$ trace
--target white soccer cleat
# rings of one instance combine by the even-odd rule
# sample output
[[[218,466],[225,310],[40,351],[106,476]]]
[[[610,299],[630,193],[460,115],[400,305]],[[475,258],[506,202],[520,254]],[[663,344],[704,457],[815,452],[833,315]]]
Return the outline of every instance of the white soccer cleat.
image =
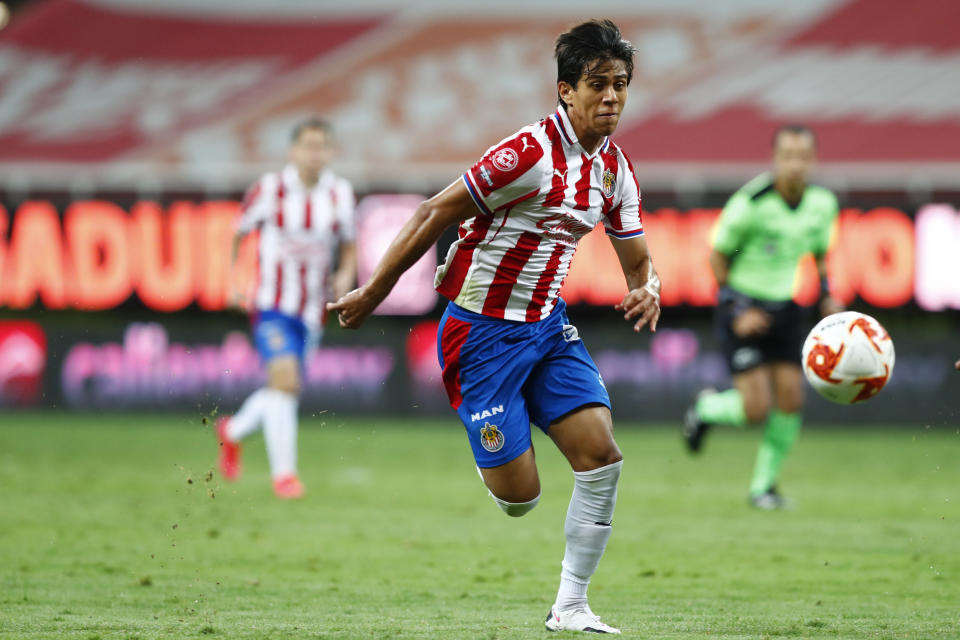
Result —
[[[545,621],[547,631],[578,631],[587,633],[610,634],[621,634],[621,630],[604,623],[590,609],[588,605],[583,608],[566,611],[557,611],[556,607],[552,607]]]

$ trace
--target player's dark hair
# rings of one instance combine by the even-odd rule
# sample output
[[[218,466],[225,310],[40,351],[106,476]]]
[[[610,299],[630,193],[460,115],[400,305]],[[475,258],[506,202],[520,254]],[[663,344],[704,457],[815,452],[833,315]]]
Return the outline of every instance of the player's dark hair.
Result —
[[[787,123],[779,126],[775,131],[772,138],[772,147],[775,149],[777,145],[779,138],[782,133],[786,133],[800,135],[809,135],[814,143],[815,148],[817,143],[815,132],[808,126],[801,123]]]
[[[316,117],[309,117],[297,123],[294,127],[291,134],[291,143],[296,143],[299,139],[302,133],[306,130],[320,130],[324,132],[328,140],[332,137],[333,133],[332,125],[326,120]]]
[[[591,71],[594,67],[588,68],[590,64],[598,65],[613,60],[622,60],[626,66],[628,85],[632,77],[634,66],[634,55],[636,51],[630,42],[623,38],[618,27],[609,19],[595,19],[579,24],[558,36],[555,43],[555,55],[557,62],[557,82],[564,81],[576,88],[581,77]],[[566,108],[565,103],[557,95],[560,105]]]

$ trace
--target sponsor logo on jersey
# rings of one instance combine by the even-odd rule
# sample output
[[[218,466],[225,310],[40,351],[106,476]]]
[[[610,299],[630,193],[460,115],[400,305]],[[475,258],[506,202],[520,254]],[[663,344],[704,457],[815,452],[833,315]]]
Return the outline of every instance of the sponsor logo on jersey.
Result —
[[[476,421],[488,418],[498,414],[504,414],[503,404],[497,406],[482,410],[481,412],[471,413],[471,420]]]
[[[613,197],[616,187],[616,177],[609,169],[605,169],[602,175],[602,191],[604,196],[609,199]]]
[[[517,152],[510,148],[506,147],[500,149],[494,153],[491,160],[494,167],[499,170],[505,172],[509,172],[517,167],[519,158]]]
[[[480,435],[481,443],[484,449],[490,452],[497,452],[503,447],[505,439],[503,434],[498,428],[498,426],[486,422],[484,426],[480,430]]]
[[[576,326],[572,325],[564,324],[562,328],[563,334],[563,338],[565,342],[569,342],[580,341],[578,330]]]
[[[521,149],[521,153],[525,151],[529,148],[535,148],[533,145],[529,144],[526,136],[521,137],[521,141],[523,145]]]
[[[481,166],[479,172],[484,181],[485,181],[490,188],[494,187],[494,183],[488,170],[486,166]]]

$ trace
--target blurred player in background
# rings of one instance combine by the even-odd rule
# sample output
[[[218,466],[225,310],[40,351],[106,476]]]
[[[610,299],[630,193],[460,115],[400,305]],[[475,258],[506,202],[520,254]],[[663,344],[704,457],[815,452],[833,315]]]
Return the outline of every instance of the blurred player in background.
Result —
[[[279,173],[267,173],[251,187],[245,198],[233,246],[234,263],[242,237],[259,229],[259,281],[252,304],[254,341],[267,371],[267,384],[247,398],[236,415],[218,420],[217,432],[220,443],[220,470],[227,479],[236,479],[240,472],[240,441],[262,425],[275,494],[282,498],[299,498],[304,490],[297,473],[297,412],[303,365],[307,352],[320,343],[326,314],[325,302],[342,296],[354,286],[356,270],[354,235],[354,194],[350,184],[327,169],[334,150],[333,131],[327,122],[311,118],[294,127],[287,166]],[[333,266],[336,255],[340,255],[335,272]]]
[[[639,330],[646,325],[654,330],[659,317],[659,286],[641,225],[639,188],[630,161],[608,137],[616,129],[632,75],[634,50],[611,21],[590,21],[559,36],[556,43],[559,106],[555,113],[494,145],[463,177],[423,204],[393,242],[368,283],[327,308],[338,311],[341,327],[358,328],[389,292],[403,272],[416,262],[451,224],[459,224],[459,233],[436,277],[437,290],[450,300],[438,331],[438,354],[449,399],[465,426],[480,474],[496,504],[510,516],[521,516],[533,509],[541,495],[530,431],[531,421],[545,432],[569,460],[574,473],[574,488],[565,523],[566,546],[559,591],[545,623],[549,630],[620,633],[594,615],[587,603],[587,587],[609,539],[623,457],[614,439],[608,395],[596,367],[567,317],[565,304],[558,294],[579,240],[602,221],[618,255],[630,291],[615,308]]]
[[[733,379],[733,388],[719,393],[709,390],[701,393],[684,418],[684,434],[689,450],[700,452],[705,434],[714,423],[742,427],[748,424],[766,425],[749,490],[750,504],[761,509],[778,509],[787,505],[775,486],[784,460],[800,433],[805,386],[800,360],[801,346],[810,324],[807,312],[793,301],[798,262],[808,253],[814,254],[820,278],[820,311],[825,315],[842,310],[842,305],[830,296],[825,259],[838,213],[837,198],[828,190],[808,183],[808,175],[815,161],[816,142],[814,133],[804,125],[785,125],[775,132],[773,144],[773,173],[759,176],[736,192],[724,207],[716,228],[710,262],[719,287],[716,321]]]

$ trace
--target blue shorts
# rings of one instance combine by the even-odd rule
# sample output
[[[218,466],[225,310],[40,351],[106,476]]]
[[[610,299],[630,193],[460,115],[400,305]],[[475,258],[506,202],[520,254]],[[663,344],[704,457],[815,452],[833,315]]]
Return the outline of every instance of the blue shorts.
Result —
[[[451,405],[457,412],[466,428],[477,465],[484,468],[502,465],[524,453],[531,445],[530,422],[545,432],[554,421],[585,405],[596,404],[610,407],[609,397],[597,368],[567,317],[565,304],[561,299],[549,317],[537,322],[517,322],[483,316],[449,303],[438,327],[438,353],[444,383]]]
[[[255,346],[264,364],[279,356],[290,354],[297,356],[303,362],[309,339],[309,333],[307,327],[300,318],[275,311],[267,310],[261,310],[253,317],[253,337]]]

